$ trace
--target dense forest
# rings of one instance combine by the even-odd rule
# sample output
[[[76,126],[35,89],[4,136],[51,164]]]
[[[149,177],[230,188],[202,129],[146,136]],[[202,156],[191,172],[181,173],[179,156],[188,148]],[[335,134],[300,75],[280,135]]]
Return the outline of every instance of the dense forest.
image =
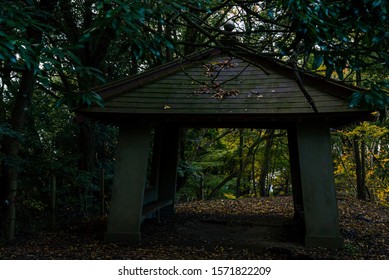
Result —
[[[20,0],[14,1],[0,0],[0,210],[1,240],[11,241],[21,234],[45,230],[66,219],[104,215],[109,209],[117,135],[116,126],[79,120],[73,110],[76,106],[96,104],[104,106],[102,98],[92,91],[96,86],[140,73],[150,68],[209,47],[223,48],[224,26],[233,24],[237,48],[254,53],[263,53],[278,59],[294,61],[301,69],[359,87],[349,101],[350,106],[375,109],[375,121],[359,123],[332,131],[333,155],[337,193],[349,195],[389,207],[389,122],[387,116],[389,100],[389,6],[387,1],[375,0],[350,1],[306,0],[250,1],[215,0],[187,1],[165,0]],[[286,131],[273,129],[199,128],[183,128],[180,145],[177,200],[184,202],[217,198],[232,199],[243,197],[290,196],[291,188],[287,135]]]

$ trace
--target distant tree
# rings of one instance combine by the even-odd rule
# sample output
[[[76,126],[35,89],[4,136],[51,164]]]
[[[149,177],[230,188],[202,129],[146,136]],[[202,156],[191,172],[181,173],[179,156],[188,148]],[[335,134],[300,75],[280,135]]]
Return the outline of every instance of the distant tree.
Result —
[[[263,196],[268,196],[268,188],[267,181],[268,183],[267,177],[269,173],[271,166],[271,154],[273,143],[275,130],[273,129],[267,129],[266,132],[266,141],[263,158],[261,165],[259,179],[259,188],[260,196],[265,197]]]
[[[18,184],[18,175],[21,163],[19,156],[20,147],[28,116],[31,110],[31,102],[36,84],[39,78],[41,53],[45,52],[45,33],[51,29],[46,23],[58,1],[43,0],[36,3],[19,1],[15,3],[7,1],[0,1],[2,21],[0,28],[0,36],[1,46],[0,50],[1,68],[1,82],[2,90],[1,103],[2,126],[8,128],[10,133],[2,134],[1,153],[2,157],[1,164],[1,187],[0,191],[1,221],[6,230],[6,238],[11,241],[15,237],[15,222],[16,214],[15,209],[16,195]]]
[[[183,187],[180,191],[185,196],[193,192],[194,189],[204,188],[206,198],[209,199],[220,197],[237,198],[243,196],[266,196],[268,193],[268,185],[273,184],[278,187],[277,193],[285,193],[283,189],[289,183],[289,169],[287,149],[287,144],[283,143],[286,137],[284,132],[278,130],[252,129],[207,129],[195,130],[190,129],[187,133],[185,154],[186,162],[186,166],[190,166],[194,167]],[[264,178],[264,193],[261,192],[261,178]],[[277,141],[277,145],[268,144]],[[266,168],[266,172],[262,171]]]
[[[90,0],[78,1],[52,1],[42,0],[10,1],[0,0],[0,62],[1,88],[0,105],[1,127],[0,133],[1,149],[1,185],[0,192],[1,222],[6,228],[5,236],[9,240],[14,239],[15,213],[15,200],[18,184],[18,174],[22,169],[25,158],[20,154],[20,148],[28,143],[25,132],[32,123],[31,114],[37,88],[44,94],[57,100],[57,105],[66,104],[70,109],[81,104],[90,105],[94,103],[102,105],[101,97],[90,90],[94,87],[116,77],[138,73],[141,64],[146,65],[163,62],[166,55],[173,46],[172,42],[165,35],[169,30],[164,23],[167,13],[171,12],[168,5],[146,1],[94,1]],[[85,122],[80,128],[80,143],[81,158],[79,162],[80,168],[90,174],[96,159],[97,132],[95,127]],[[127,67],[122,69],[117,66],[113,72],[112,65],[118,65],[120,59],[128,59]]]
[[[333,133],[336,184],[342,192],[350,193],[362,200],[371,200],[388,206],[389,193],[388,182],[389,178],[388,173],[389,162],[388,158],[389,130],[387,122],[381,123],[370,123],[364,122],[364,123],[340,130]]]

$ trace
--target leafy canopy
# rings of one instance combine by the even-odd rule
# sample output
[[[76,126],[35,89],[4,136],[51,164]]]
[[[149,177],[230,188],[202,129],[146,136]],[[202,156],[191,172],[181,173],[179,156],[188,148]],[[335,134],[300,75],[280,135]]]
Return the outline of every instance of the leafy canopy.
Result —
[[[202,1],[195,6],[188,3],[182,4],[183,8],[179,12],[179,17],[187,28],[193,28],[197,30],[198,34],[196,42],[183,42],[184,44],[213,45],[223,48],[243,48],[254,53],[261,53],[286,60],[292,60],[305,70],[330,77],[334,77],[343,81],[363,88],[352,96],[350,106],[364,106],[371,107],[384,111],[389,103],[388,65],[389,61],[389,38],[388,1],[376,0],[350,1],[310,0],[279,0],[277,1]],[[222,39],[226,33],[222,26],[228,21],[234,22],[236,28],[233,33],[242,45],[228,46]]]

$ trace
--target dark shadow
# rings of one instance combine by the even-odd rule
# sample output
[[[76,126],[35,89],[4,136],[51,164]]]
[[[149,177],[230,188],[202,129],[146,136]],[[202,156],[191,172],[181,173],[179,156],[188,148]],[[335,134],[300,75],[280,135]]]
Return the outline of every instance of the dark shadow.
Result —
[[[304,231],[300,224],[296,223],[292,214],[289,216],[284,216],[270,213],[256,214],[226,214],[214,213],[211,211],[200,212],[183,210],[178,209],[176,214],[162,219],[159,224],[156,220],[147,220],[143,223],[142,230],[142,239],[141,243],[145,245],[156,242],[167,245],[170,243],[175,246],[190,247],[199,247],[211,250],[216,247],[227,248],[234,248],[238,250],[249,250],[258,253],[281,254],[280,258],[296,258],[295,253],[291,253],[296,249],[303,248]]]

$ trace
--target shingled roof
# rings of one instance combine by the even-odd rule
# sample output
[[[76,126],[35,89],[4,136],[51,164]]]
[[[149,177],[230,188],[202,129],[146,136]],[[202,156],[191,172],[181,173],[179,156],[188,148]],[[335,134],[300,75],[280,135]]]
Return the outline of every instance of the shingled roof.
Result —
[[[270,122],[283,124],[296,121],[302,118],[326,118],[334,126],[368,118],[371,112],[348,106],[348,98],[356,89],[342,84],[333,80],[328,80],[311,74],[300,72],[297,76],[297,71],[284,62],[263,56],[243,53],[227,53],[217,49],[213,49],[198,53],[144,72],[138,75],[108,84],[95,90],[105,101],[105,107],[94,106],[78,108],[77,113],[89,117],[112,121],[133,120],[145,120],[153,122],[165,121],[185,123],[196,123],[204,125],[227,125],[246,122],[248,126],[258,123],[266,123]]]

